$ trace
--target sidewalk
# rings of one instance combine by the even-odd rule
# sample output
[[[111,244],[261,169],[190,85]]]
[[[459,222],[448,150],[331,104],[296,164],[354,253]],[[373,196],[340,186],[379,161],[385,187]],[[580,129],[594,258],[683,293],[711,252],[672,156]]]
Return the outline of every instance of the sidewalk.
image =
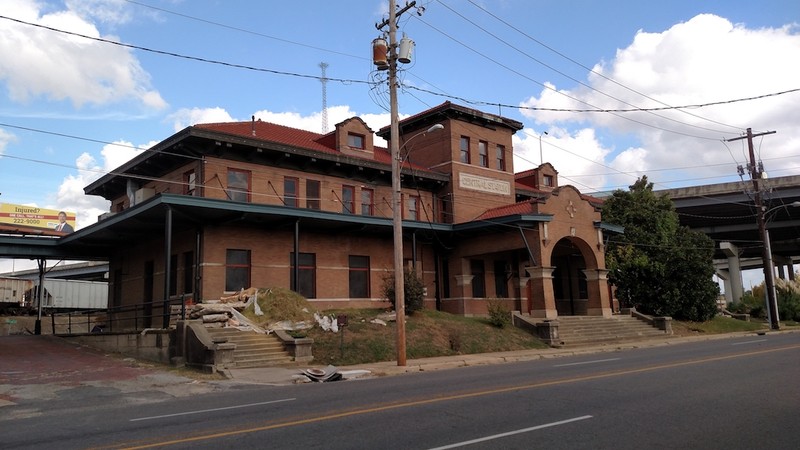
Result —
[[[579,347],[538,349],[494,353],[448,356],[407,360],[406,366],[398,366],[396,361],[381,362],[337,367],[338,371],[344,375],[344,379],[348,379],[389,376],[409,373],[451,369],[461,367],[497,364],[609,352],[614,352],[626,349],[644,348],[669,345],[674,345],[705,340],[725,339],[758,334],[754,332],[740,332],[723,334],[688,336],[668,336],[645,339],[640,341]],[[291,367],[274,367],[243,369],[227,369],[224,374],[231,380],[242,383],[254,384],[283,385],[307,381],[301,374],[302,369],[325,367],[314,363],[307,365],[299,365]],[[797,332],[792,330],[779,332]]]

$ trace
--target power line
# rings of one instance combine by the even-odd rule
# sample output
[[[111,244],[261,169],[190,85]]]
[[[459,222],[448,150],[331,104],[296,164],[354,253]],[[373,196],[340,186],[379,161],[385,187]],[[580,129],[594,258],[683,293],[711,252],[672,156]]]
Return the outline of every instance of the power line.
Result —
[[[576,78],[571,76],[556,68],[536,58],[486,29],[449,6],[439,1],[440,4],[475,27],[526,57],[551,70],[591,90],[603,95],[616,101],[632,107],[636,109],[640,110],[642,109],[628,102],[596,88]],[[684,122],[658,114],[652,111],[645,111],[648,113],[660,118],[698,129],[720,133],[724,133],[724,131],[716,130]],[[735,128],[738,130],[741,128]]]
[[[665,109],[682,109],[679,107],[673,107],[660,100],[638,91],[611,78],[583,64],[528,34],[479,5],[472,0],[467,0],[474,6],[524,36],[548,50],[588,71],[617,85],[632,92],[663,105]],[[686,114],[690,115],[694,117],[734,129],[740,130],[743,128],[720,122],[690,113],[686,111],[680,111]]]
[[[0,19],[5,19],[22,24],[40,28],[55,32],[79,37],[100,42],[162,55],[200,62],[253,71],[308,79],[321,80],[321,76],[303,74],[256,67],[242,64],[232,63],[200,57],[192,56],[140,46],[118,42],[98,37],[95,37],[42,25],[0,15]],[[325,77],[326,81],[336,81],[345,84],[363,84],[372,85],[370,81],[337,78]]]

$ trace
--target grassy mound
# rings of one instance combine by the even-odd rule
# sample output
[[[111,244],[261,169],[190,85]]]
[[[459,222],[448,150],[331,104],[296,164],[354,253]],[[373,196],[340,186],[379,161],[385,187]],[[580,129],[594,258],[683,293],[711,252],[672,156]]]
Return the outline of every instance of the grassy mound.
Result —
[[[314,323],[314,308],[304,297],[288,289],[277,287],[270,288],[258,288],[256,296],[256,301],[264,315],[258,316],[255,312],[255,305],[249,306],[241,313],[254,323],[261,327],[268,328],[274,323],[285,321]]]

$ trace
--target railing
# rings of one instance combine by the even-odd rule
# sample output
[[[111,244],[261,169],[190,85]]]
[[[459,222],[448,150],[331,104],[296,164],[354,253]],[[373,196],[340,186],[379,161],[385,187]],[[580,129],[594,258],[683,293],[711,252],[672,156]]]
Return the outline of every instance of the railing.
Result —
[[[163,325],[161,320],[164,316],[163,302],[154,302],[150,305],[142,304],[98,309],[51,313],[51,327],[53,335],[64,335],[94,333],[134,332],[149,328],[162,328],[162,326],[152,326],[157,323]],[[169,314],[171,323],[176,319],[182,320],[186,318],[186,305],[187,295],[184,294],[177,298],[171,298],[168,304],[170,309]]]

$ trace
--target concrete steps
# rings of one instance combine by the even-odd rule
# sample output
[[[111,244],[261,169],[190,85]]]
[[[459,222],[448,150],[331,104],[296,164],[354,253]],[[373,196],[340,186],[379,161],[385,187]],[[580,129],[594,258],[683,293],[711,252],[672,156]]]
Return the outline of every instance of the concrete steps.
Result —
[[[647,338],[662,337],[666,336],[665,332],[654,327],[643,321],[631,316],[615,316],[611,318],[606,318],[599,316],[558,316],[558,335],[564,346],[573,346],[602,343],[616,343]]]
[[[236,348],[233,353],[236,368],[264,367],[292,363],[293,357],[285,349],[281,340],[276,336],[243,331],[233,328],[209,328],[208,331],[212,338],[227,338],[228,342],[236,344]]]

